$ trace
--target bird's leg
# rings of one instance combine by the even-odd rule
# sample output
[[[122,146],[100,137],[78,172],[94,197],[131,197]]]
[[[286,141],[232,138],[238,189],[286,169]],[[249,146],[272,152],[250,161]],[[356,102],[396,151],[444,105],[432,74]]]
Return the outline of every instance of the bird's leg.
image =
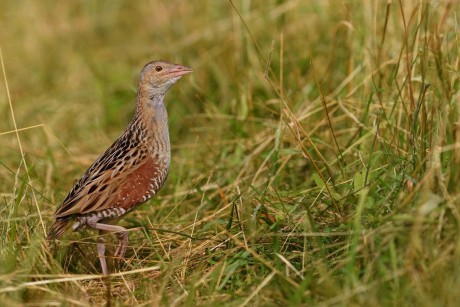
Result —
[[[98,242],[97,246],[98,258],[99,258],[103,274],[106,275],[110,274],[108,272],[108,270],[105,255],[105,249],[106,249],[105,245],[106,241],[104,237],[102,236],[103,232],[104,231],[100,231],[99,234]]]
[[[120,257],[120,260],[123,260],[127,247],[129,241],[128,240],[128,234],[126,228],[122,227],[122,226],[106,224],[98,223],[90,223],[92,224],[87,224],[91,227],[98,230],[116,233],[117,236],[119,240],[119,243],[114,254],[115,257]]]
[[[129,241],[128,240],[128,234],[125,229],[125,231],[117,232],[116,234],[119,240],[119,243],[114,253],[114,257],[120,257],[120,261],[122,261],[126,252]]]

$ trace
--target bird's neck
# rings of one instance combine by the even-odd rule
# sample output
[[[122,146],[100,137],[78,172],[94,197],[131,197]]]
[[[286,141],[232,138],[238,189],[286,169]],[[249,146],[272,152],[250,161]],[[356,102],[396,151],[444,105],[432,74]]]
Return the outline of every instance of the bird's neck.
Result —
[[[139,87],[138,96],[137,94],[136,110],[133,122],[137,122],[144,128],[145,136],[151,144],[153,153],[169,154],[170,149],[168,122],[168,114],[165,106],[163,102],[164,96],[165,93],[157,93],[153,91],[146,90],[142,87]]]

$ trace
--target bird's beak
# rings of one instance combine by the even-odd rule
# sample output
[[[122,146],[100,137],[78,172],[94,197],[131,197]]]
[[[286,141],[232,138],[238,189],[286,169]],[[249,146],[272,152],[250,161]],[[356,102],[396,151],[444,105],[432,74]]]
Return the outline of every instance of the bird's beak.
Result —
[[[194,71],[190,68],[185,66],[180,65],[176,65],[172,67],[168,73],[168,76],[173,77],[179,77],[190,73]]]

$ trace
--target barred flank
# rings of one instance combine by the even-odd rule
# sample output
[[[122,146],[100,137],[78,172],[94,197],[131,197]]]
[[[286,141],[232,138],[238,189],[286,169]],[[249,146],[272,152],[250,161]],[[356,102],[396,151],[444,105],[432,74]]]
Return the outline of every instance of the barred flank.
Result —
[[[48,233],[47,239],[48,241],[61,238],[69,228],[70,224],[69,226],[70,219],[65,219],[61,220],[55,220]]]

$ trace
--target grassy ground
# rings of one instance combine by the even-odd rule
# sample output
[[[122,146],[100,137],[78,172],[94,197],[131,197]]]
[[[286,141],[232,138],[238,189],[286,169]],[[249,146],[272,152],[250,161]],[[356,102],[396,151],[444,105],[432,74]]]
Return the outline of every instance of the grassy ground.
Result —
[[[0,44],[3,56],[0,97],[0,298],[3,305],[76,305],[103,304],[109,300],[114,304],[267,306],[274,305],[455,305],[460,299],[460,186],[460,112],[460,46],[458,20],[460,5],[455,1],[313,1],[129,1],[4,1],[0,1]],[[52,255],[43,245],[45,233],[57,205],[88,166],[122,132],[133,112],[137,76],[146,61],[161,58],[190,66],[196,71],[180,80],[167,96],[173,153],[171,173],[162,193],[120,222],[131,230],[126,263],[113,269],[118,273],[108,279],[100,279],[93,232],[71,234]]]

